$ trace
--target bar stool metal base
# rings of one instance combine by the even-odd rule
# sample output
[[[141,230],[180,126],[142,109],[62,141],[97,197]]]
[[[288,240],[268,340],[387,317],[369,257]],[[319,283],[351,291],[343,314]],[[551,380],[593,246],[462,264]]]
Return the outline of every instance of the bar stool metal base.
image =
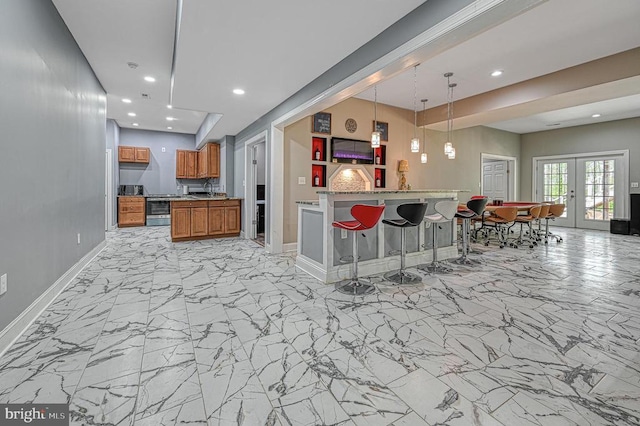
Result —
[[[448,274],[453,272],[453,268],[447,266],[441,262],[433,262],[430,264],[422,265],[418,266],[418,269],[422,270],[431,274],[437,273],[442,274]]]
[[[455,263],[459,265],[475,265],[482,264],[482,262],[478,260],[474,259],[471,258],[465,255],[464,255],[452,261]]]
[[[413,285],[417,284],[422,283],[422,278],[418,275],[402,270],[398,270],[389,272],[384,275],[385,280],[395,283],[395,285]]]
[[[373,293],[375,291],[375,287],[370,283],[359,280],[348,279],[340,282],[335,285],[336,290],[344,294],[353,295],[365,295]]]

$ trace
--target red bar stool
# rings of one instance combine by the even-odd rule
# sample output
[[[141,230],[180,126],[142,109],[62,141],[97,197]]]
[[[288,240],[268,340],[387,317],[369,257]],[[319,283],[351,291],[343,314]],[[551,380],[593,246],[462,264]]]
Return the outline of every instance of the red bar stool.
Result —
[[[351,279],[340,282],[336,285],[336,289],[342,293],[354,295],[364,295],[373,292],[375,288],[372,284],[361,281],[358,276],[358,261],[359,257],[357,232],[370,229],[376,226],[385,209],[385,205],[366,205],[356,204],[351,209],[351,215],[356,220],[344,221],[334,221],[331,226],[352,232],[353,273]]]

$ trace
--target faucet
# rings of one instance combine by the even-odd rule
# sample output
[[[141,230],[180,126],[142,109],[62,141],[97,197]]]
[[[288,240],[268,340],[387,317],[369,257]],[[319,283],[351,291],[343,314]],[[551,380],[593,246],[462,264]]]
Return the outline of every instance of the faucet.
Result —
[[[206,192],[207,188],[207,186],[209,186],[209,190],[207,191],[210,196],[212,195],[213,187],[213,186],[210,180],[208,180],[204,183],[203,188]]]

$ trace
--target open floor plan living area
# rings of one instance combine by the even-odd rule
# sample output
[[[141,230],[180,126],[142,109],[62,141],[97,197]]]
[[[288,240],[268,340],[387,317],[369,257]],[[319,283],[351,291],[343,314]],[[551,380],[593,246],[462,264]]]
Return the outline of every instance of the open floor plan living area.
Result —
[[[0,426],[640,426],[640,0],[282,0],[258,1],[153,0],[0,0]]]

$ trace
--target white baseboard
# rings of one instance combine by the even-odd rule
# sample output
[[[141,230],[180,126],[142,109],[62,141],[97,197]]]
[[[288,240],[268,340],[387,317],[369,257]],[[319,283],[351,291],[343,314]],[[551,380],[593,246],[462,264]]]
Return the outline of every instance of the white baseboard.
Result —
[[[0,358],[22,335],[31,325],[68,285],[73,281],[80,271],[104,249],[106,245],[106,241],[102,241],[67,271],[26,309],[6,327],[0,333]]]
[[[283,252],[296,252],[297,250],[297,243],[287,243],[283,244]]]

